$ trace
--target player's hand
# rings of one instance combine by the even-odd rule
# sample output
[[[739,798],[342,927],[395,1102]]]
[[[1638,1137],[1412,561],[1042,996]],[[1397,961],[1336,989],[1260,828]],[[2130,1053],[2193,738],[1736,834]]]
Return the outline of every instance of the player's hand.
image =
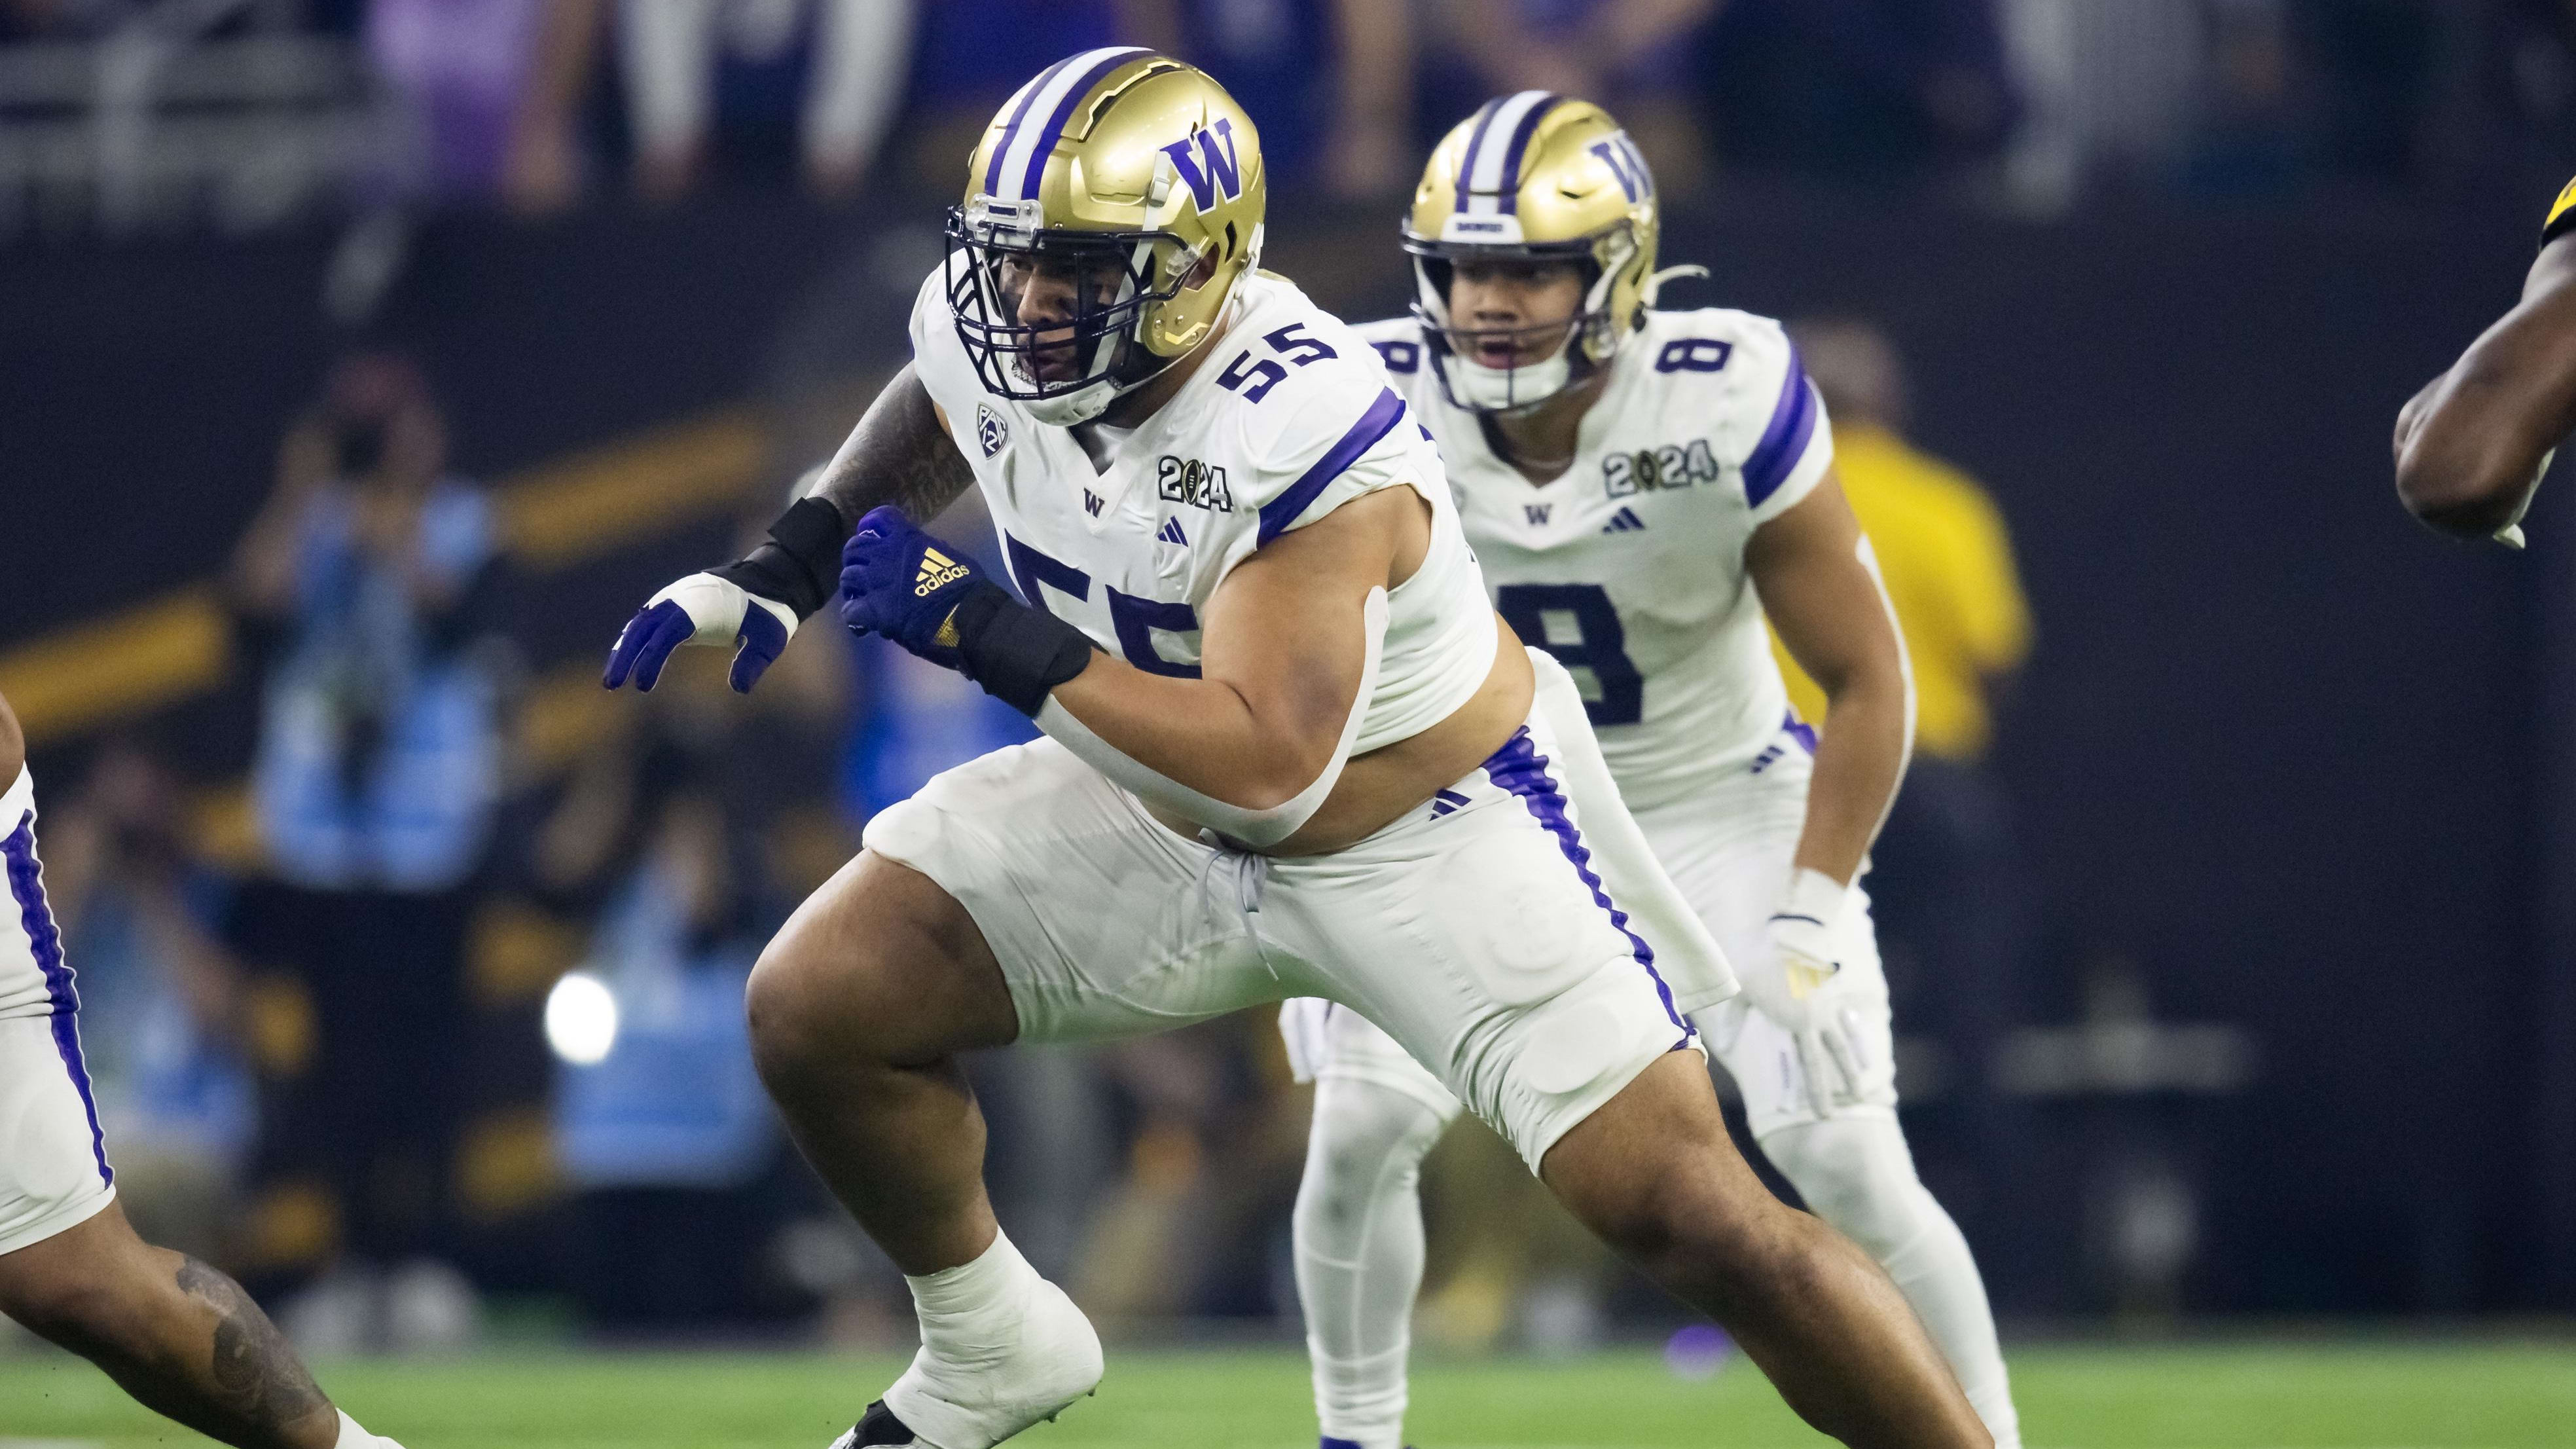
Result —
[[[799,624],[793,608],[706,571],[686,576],[656,593],[625,627],[612,650],[603,678],[604,687],[617,690],[631,677],[640,691],[653,689],[670,654],[682,644],[737,644],[729,678],[735,692],[748,693],[758,678],[783,651]]]
[[[1837,1106],[1858,1102],[1869,1061],[1859,1012],[1851,999],[1853,987],[1840,959],[1835,925],[1848,889],[1818,872],[1801,869],[1788,897],[1767,924],[1768,956],[1742,975],[1752,1005],[1792,1035],[1811,1104],[1819,1116],[1832,1117]]]
[[[855,634],[879,633],[928,661],[953,670],[961,667],[960,640],[953,621],[958,605],[980,589],[999,590],[964,553],[922,531],[893,506],[881,506],[864,515],[843,548],[838,607],[844,623]]]

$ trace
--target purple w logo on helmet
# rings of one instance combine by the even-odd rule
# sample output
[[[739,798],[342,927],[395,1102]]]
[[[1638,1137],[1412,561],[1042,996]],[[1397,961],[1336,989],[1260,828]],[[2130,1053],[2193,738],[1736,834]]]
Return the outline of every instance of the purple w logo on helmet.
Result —
[[[1241,198],[1242,176],[1230,118],[1220,116],[1211,128],[1194,131],[1190,137],[1161,147],[1191,192],[1198,209],[1203,212],[1216,205],[1220,191],[1228,202]]]

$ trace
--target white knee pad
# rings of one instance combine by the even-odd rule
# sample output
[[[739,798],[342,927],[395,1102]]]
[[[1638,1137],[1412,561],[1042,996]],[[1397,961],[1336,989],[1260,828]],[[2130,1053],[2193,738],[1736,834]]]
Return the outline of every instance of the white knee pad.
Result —
[[[1893,1119],[1870,1116],[1846,1116],[1793,1125],[1763,1136],[1758,1143],[1765,1155],[1796,1188],[1812,1210],[1882,1262],[1908,1247],[1923,1227],[1918,1195],[1929,1196],[1921,1185],[1900,1127]]]

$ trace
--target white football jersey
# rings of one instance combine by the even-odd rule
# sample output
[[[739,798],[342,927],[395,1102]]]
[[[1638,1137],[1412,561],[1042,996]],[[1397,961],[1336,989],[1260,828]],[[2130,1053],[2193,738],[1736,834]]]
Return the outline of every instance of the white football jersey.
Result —
[[[31,773],[23,767],[0,799],[0,866],[5,866],[8,902],[0,914],[0,1019],[69,1014],[75,1002],[71,973],[64,962],[61,941],[44,894],[34,835],[35,815]]]
[[[1262,272],[1244,278],[1213,351],[1169,401],[1129,433],[1103,429],[1112,456],[1102,470],[1068,429],[1035,421],[1020,404],[987,393],[956,333],[941,271],[933,271],[918,295],[911,322],[916,371],[974,470],[1002,539],[1009,569],[1026,601],[1076,625],[1101,647],[1152,673],[1197,678],[1201,654],[1199,615],[1230,570],[1280,533],[1312,523],[1347,501],[1390,486],[1413,486],[1434,508],[1432,545],[1418,572],[1390,593],[1387,631],[1355,754],[1405,739],[1454,713],[1486,679],[1498,643],[1490,606],[1431,439],[1368,344],[1284,279]]]
[[[1396,384],[1436,437],[1467,533],[1503,616],[1526,642],[1547,647],[1578,679],[1608,763],[1629,806],[1648,809],[1742,774],[1772,748],[1791,711],[1743,559],[1752,531],[1806,497],[1827,470],[1833,453],[1822,406],[1779,323],[1736,310],[1648,311],[1644,327],[1621,344],[1608,385],[1579,425],[1577,458],[1560,477],[1538,486],[1495,455],[1476,414],[1451,404],[1411,318],[1354,327],[1381,353]]]

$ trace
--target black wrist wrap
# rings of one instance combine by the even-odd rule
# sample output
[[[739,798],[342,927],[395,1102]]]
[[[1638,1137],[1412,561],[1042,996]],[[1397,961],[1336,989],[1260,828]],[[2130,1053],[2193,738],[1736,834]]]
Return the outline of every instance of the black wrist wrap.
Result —
[[[811,616],[830,600],[837,589],[840,549],[850,533],[837,508],[825,498],[810,496],[796,502],[768,530],[770,540],[759,545],[744,559],[708,571],[753,593],[788,604],[800,620]]]
[[[986,581],[973,588],[951,613],[965,674],[987,692],[1033,718],[1053,688],[1077,676],[1088,665],[1093,645],[1075,626],[1017,602],[998,586]]]

